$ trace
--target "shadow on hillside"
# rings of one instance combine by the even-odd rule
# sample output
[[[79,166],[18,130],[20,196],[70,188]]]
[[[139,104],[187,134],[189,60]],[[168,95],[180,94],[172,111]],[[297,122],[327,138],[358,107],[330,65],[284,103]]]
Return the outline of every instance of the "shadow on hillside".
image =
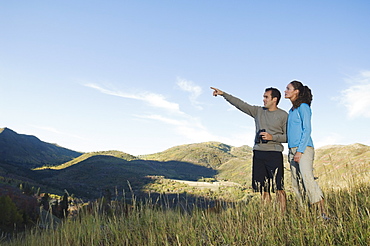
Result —
[[[155,208],[178,210],[182,212],[190,212],[196,209],[200,209],[209,211],[217,213],[223,210],[234,206],[235,202],[228,201],[217,199],[210,197],[201,195],[191,194],[185,192],[176,194],[174,193],[147,193],[141,192],[134,194],[128,194],[133,196],[131,197],[126,197],[119,201],[124,201],[124,203],[133,205],[133,204],[138,202],[147,206]]]
[[[217,171],[211,168],[186,162],[172,161],[163,162],[148,160],[135,160],[129,161],[111,156],[105,156],[104,155],[91,157],[72,166],[59,170],[41,170],[35,171],[35,175],[43,178],[43,183],[52,187],[62,190],[66,189],[70,194],[87,199],[95,199],[101,197],[105,190],[109,190],[118,197],[122,197],[131,192],[140,197],[144,195],[142,191],[149,184],[156,181],[152,178],[160,176],[169,179],[174,179],[196,181],[202,178],[210,178],[216,175]]]

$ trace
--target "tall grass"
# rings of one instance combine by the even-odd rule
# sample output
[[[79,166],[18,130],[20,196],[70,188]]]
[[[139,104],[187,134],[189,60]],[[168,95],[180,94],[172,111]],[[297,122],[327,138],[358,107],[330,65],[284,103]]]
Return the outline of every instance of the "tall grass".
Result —
[[[56,228],[42,229],[35,229],[27,233],[18,236],[9,242],[1,242],[5,245],[27,245],[31,246],[48,245],[56,246],[75,245],[186,245],[370,245],[370,185],[354,185],[349,188],[341,190],[325,190],[327,204],[331,220],[325,220],[321,218],[314,208],[301,207],[297,204],[293,195],[288,194],[288,202],[287,213],[283,216],[275,203],[263,207],[258,196],[246,201],[226,205],[222,203],[212,209],[203,209],[197,208],[187,211],[181,208],[158,207],[148,202],[141,203],[137,202],[131,205],[125,204],[114,208],[109,214],[101,213],[98,207],[90,213],[83,214],[76,219],[68,219]]]

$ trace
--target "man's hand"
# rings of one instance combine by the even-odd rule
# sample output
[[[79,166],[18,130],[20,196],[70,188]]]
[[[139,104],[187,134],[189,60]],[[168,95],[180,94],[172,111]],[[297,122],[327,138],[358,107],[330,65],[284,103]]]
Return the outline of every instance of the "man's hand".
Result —
[[[260,134],[263,140],[270,140],[268,141],[273,140],[272,135],[266,132],[261,132]]]
[[[209,87],[214,90],[213,92],[213,96],[222,95],[223,95],[224,92],[216,88],[213,87]]]
[[[294,160],[295,162],[299,163],[303,153],[299,152],[295,152],[297,153],[294,155]]]

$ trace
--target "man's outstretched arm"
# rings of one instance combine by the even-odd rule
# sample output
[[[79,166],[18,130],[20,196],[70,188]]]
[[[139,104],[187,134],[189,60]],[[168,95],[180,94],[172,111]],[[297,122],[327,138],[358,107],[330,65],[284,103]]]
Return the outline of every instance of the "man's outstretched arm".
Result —
[[[243,112],[253,117],[255,117],[257,113],[257,110],[262,107],[256,106],[252,106],[249,104],[221,90],[213,87],[209,87],[214,90],[213,92],[213,96],[218,96],[218,95],[222,96],[231,104]]]

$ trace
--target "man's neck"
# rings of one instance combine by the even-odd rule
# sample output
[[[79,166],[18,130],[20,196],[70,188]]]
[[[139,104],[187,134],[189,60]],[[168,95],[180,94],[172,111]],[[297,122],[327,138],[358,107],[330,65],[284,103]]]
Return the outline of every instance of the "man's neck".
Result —
[[[276,106],[274,107],[268,108],[268,111],[275,111],[279,108]]]

